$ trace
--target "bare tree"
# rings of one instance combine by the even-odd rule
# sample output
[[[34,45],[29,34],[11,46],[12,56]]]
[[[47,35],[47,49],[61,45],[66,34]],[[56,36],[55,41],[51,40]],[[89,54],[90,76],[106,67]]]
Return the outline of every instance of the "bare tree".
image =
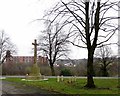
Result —
[[[53,25],[49,27],[50,26],[46,26],[46,30],[42,31],[42,33],[40,37],[39,38],[40,51],[43,51],[46,56],[47,56],[51,70],[53,76],[55,75],[54,64],[57,59],[63,56],[65,56],[66,52],[68,52],[68,48],[67,44],[68,44],[67,40],[69,36],[69,34],[67,34],[67,35],[63,33],[61,29],[58,28],[61,28],[59,24],[58,23],[54,25]],[[49,24],[47,24],[51,22],[47,20],[46,25],[50,25]]]
[[[111,12],[115,12],[119,10],[117,10],[118,2],[110,2],[109,0],[105,1],[100,1],[102,0],[97,1],[93,0],[70,0],[67,2],[61,0],[53,9],[46,14],[44,18],[48,17],[51,18],[52,23],[57,21],[65,26],[68,26],[68,31],[73,32],[74,38],[75,38],[71,43],[76,46],[82,48],[87,48],[88,52],[87,72],[87,83],[85,87],[91,88],[95,87],[95,85],[93,79],[93,73],[94,75],[93,68],[93,57],[96,47],[101,47],[101,44],[108,44],[107,41],[109,41],[111,38],[115,33],[118,28],[117,24],[115,24],[115,23],[118,18],[118,16],[117,15],[113,13],[111,15]],[[81,43],[76,43],[76,39],[79,42]]]
[[[11,42],[9,37],[5,34],[4,30],[3,30],[1,31],[0,32],[0,62],[3,62],[5,58],[6,52],[8,50],[12,53],[10,54],[16,53],[16,46]]]
[[[100,69],[102,77],[103,76],[108,76],[109,74],[108,73],[108,69],[109,65],[113,63],[115,59],[115,56],[112,56],[112,49],[111,48],[107,46],[102,46],[104,47],[99,48],[96,52],[95,56],[98,58],[99,58],[99,62],[98,62],[100,65]]]

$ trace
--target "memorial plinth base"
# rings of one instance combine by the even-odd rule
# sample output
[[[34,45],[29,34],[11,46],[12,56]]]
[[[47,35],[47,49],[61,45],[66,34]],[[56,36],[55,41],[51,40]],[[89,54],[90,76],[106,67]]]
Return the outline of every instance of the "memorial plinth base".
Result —
[[[31,69],[31,73],[28,75],[26,75],[26,80],[42,80],[46,79],[45,76],[41,75],[40,70],[40,68],[36,65],[38,64],[34,64]]]

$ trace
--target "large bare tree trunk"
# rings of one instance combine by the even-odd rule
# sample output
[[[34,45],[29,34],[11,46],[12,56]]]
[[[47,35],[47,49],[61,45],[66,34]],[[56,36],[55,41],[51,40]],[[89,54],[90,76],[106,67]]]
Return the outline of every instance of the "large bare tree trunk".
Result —
[[[107,66],[104,66],[101,70],[103,78],[104,77],[108,77],[109,75],[107,70]]]
[[[92,52],[88,52],[88,56],[87,67],[87,84],[84,86],[90,88],[95,88],[95,85],[93,79],[94,72],[93,65],[93,53]]]
[[[51,67],[50,65],[52,76],[55,76],[55,72],[53,64]]]
[[[84,22],[86,22],[85,26],[86,38],[88,52],[88,56],[87,67],[87,84],[84,86],[90,88],[94,88],[95,87],[93,79],[93,71],[94,73],[93,68],[93,61],[94,49],[92,47],[90,37],[90,30],[89,26],[90,28],[89,19],[89,2],[85,2],[85,6],[86,16],[85,15],[86,21]]]

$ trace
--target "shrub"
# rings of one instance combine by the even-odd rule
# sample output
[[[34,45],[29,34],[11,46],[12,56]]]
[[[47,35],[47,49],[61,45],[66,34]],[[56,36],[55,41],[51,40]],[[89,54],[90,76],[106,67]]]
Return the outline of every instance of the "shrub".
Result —
[[[72,76],[72,74],[70,70],[65,68],[61,70],[60,75],[67,76]]]

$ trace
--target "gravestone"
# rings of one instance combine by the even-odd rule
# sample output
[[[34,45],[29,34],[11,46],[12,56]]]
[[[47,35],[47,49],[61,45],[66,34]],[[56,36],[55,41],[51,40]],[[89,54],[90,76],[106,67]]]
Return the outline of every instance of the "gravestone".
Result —
[[[75,83],[77,78],[75,75],[74,78]]]
[[[57,76],[57,82],[60,82],[60,76]]]
[[[62,82],[64,79],[62,74],[61,79]]]

